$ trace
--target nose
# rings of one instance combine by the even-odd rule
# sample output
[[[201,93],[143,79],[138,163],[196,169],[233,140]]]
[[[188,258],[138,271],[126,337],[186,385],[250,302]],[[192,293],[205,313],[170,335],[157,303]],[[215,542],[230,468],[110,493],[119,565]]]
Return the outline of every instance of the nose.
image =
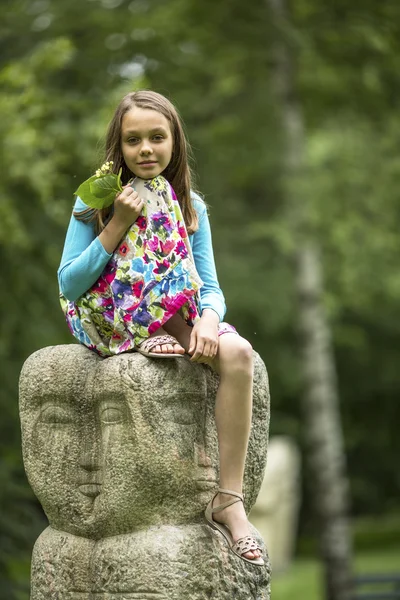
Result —
[[[143,155],[148,155],[152,153],[153,151],[153,150],[150,144],[147,140],[144,140],[140,149],[140,154]]]
[[[101,466],[100,462],[101,458],[100,453],[100,444],[99,433],[95,427],[91,427],[91,431],[85,430],[82,434],[81,446],[79,458],[79,465],[85,470],[91,472],[100,470]]]
[[[212,465],[211,459],[207,456],[205,449],[203,445],[198,443],[195,443],[194,447],[195,459],[198,466],[207,467],[211,467]]]

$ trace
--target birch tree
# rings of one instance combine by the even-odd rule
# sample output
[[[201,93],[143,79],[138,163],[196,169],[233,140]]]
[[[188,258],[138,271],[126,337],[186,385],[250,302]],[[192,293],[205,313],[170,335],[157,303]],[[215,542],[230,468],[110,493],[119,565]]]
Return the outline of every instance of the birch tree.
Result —
[[[323,304],[323,278],[319,248],[310,234],[308,223],[307,199],[301,195],[301,178],[307,176],[307,166],[304,160],[306,154],[305,125],[295,83],[295,65],[287,35],[290,30],[290,17],[283,0],[268,0],[277,35],[273,49],[276,95],[281,107],[281,116],[286,145],[283,168],[285,185],[284,194],[288,210],[290,226],[295,240],[295,281],[298,305],[299,349],[301,356],[303,379],[302,405],[304,416],[304,426],[307,445],[307,461],[315,513],[318,519],[320,550],[325,572],[325,595],[327,600],[349,600],[351,592],[351,537],[348,520],[348,486],[343,438],[340,417],[337,380],[330,328]]]

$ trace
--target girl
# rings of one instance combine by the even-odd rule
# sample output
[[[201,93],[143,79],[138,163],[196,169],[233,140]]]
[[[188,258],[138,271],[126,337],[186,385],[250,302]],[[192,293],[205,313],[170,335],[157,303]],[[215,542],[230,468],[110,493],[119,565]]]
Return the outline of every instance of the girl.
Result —
[[[257,542],[249,533],[249,526],[243,504],[242,487],[245,460],[251,421],[253,368],[251,346],[232,326],[222,322],[225,312],[224,298],[218,283],[214,262],[209,223],[205,204],[191,189],[191,174],[187,159],[189,149],[177,111],[164,96],[150,91],[137,91],[124,97],[117,108],[109,127],[106,143],[106,159],[116,174],[122,167],[123,191],[117,195],[110,209],[92,210],[78,197],[75,204],[58,273],[62,306],[72,333],[83,343],[103,356],[134,350],[149,356],[164,358],[191,356],[191,361],[208,364],[220,374],[220,381],[215,408],[220,460],[220,487],[206,509],[206,521],[223,534],[233,552],[244,560],[256,565],[264,564]]]

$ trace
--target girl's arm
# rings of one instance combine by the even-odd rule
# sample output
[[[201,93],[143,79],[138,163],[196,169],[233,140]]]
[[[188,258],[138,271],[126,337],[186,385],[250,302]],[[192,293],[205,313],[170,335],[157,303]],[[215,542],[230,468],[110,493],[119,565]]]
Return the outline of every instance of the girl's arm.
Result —
[[[218,315],[219,321],[223,321],[226,310],[225,300],[218,281],[215,264],[213,251],[210,225],[205,204],[197,195],[193,194],[194,203],[199,219],[199,228],[190,239],[192,247],[195,264],[198,272],[205,285],[200,289],[201,306],[201,310],[211,309]]]
[[[140,214],[144,203],[132,186],[127,185],[121,193],[115,198],[113,216],[98,237],[96,237],[93,221],[89,223],[78,220],[72,215],[67,233],[62,259],[58,272],[58,278],[61,293],[70,301],[75,301],[96,282],[120,241],[127,230]],[[87,209],[87,205],[78,197],[73,210],[77,212]]]
[[[89,223],[78,220],[72,214],[68,229],[61,261],[58,271],[58,280],[61,293],[70,301],[76,300],[95,283],[112,255],[112,254],[105,249],[100,240],[95,234],[93,221]],[[78,197],[75,203],[74,210],[78,212],[84,210],[88,206]]]
[[[190,338],[190,345],[188,351],[192,356],[191,360],[195,362],[208,363],[214,359],[218,350],[218,323],[223,320],[226,310],[224,298],[218,282],[214,260],[210,227],[206,207],[199,197],[193,196],[194,203],[199,219],[199,229],[191,236],[192,249],[197,270],[204,283],[200,290],[201,318],[194,326]]]

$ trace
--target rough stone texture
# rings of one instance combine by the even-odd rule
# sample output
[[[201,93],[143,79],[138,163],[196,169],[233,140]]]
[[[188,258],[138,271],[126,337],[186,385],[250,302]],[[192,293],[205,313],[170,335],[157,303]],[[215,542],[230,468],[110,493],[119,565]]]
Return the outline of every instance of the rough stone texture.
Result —
[[[301,462],[299,449],[291,438],[284,436],[274,436],[269,439],[268,454],[268,463],[263,482],[256,503],[252,510],[250,519],[265,541],[274,573],[283,572],[289,567],[292,560],[297,530],[298,516],[300,504],[300,478]]]
[[[214,407],[218,378],[208,367],[191,364],[188,359],[153,360],[134,353],[103,359],[79,344],[44,348],[32,355],[23,366],[20,383],[20,408],[24,462],[29,481],[51,524],[37,540],[33,554],[31,600],[91,600],[96,598],[127,600],[206,600],[267,600],[269,596],[269,564],[261,568],[244,562],[231,553],[221,535],[204,524],[203,512],[218,482],[218,452],[214,416]],[[269,417],[268,377],[261,359],[256,353],[253,421],[244,485],[248,512],[255,502],[263,477],[266,460]]]

